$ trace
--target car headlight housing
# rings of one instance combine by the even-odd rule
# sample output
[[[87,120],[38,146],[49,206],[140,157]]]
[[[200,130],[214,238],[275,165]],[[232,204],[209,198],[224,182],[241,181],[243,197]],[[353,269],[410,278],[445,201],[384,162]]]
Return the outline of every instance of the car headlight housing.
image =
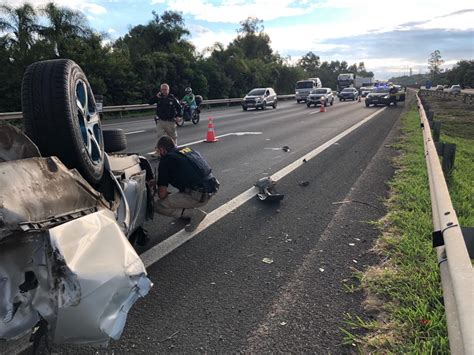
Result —
[[[297,96],[299,94],[301,93],[298,91],[296,91]]]

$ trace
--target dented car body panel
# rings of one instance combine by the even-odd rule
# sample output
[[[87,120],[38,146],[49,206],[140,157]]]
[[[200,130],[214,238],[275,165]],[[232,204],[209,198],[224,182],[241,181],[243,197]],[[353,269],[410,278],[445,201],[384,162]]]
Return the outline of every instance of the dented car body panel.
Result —
[[[25,335],[42,320],[47,322],[49,336],[54,343],[88,344],[105,345],[110,338],[118,339],[122,333],[128,311],[137,299],[146,295],[152,284],[146,276],[145,267],[126,237],[143,222],[146,211],[146,194],[145,173],[132,164],[139,158],[128,158],[128,176],[119,176],[112,185],[112,199],[107,199],[99,189],[93,187],[74,169],[69,169],[56,157],[41,157],[37,148],[22,132],[12,126],[1,124],[0,129],[0,246],[0,339],[13,340]],[[130,222],[127,227],[124,222],[125,214]]]

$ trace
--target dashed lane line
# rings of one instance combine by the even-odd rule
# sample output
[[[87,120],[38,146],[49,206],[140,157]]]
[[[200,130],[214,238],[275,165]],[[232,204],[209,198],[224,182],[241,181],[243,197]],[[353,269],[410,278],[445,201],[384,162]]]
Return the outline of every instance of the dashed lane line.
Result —
[[[141,258],[146,268],[150,267],[153,264],[221,219],[231,212],[236,209],[255,196],[259,191],[257,187],[251,187],[233,199],[222,205],[208,214],[195,231],[191,232],[187,232],[183,229],[172,235],[162,242],[158,244],[141,254]],[[329,147],[343,138],[376,116],[385,110],[385,106],[352,126],[320,146],[295,161],[271,176],[273,180],[278,181],[298,168],[324,151]]]
[[[215,137],[217,138],[221,138],[229,136],[235,136],[254,135],[260,135],[263,133],[261,132],[232,132],[234,133],[229,133],[217,136]],[[192,142],[183,144],[178,146],[179,147],[195,145],[201,143],[205,142],[205,140],[200,140]],[[145,154],[152,155],[156,152],[154,151],[150,152]]]

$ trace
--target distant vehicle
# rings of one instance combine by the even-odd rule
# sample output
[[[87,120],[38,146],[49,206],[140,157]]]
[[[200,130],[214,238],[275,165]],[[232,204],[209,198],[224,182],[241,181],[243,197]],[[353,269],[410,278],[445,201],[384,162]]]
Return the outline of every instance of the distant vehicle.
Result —
[[[340,91],[347,87],[350,87],[354,85],[354,74],[352,73],[341,73],[343,74],[339,74],[337,78],[337,90]]]
[[[425,85],[425,87],[427,90],[431,89],[432,83],[429,81],[427,81]]]
[[[452,85],[450,89],[449,90],[451,93],[457,95],[455,94],[460,94],[461,92],[461,86],[459,85]]]
[[[358,99],[359,94],[358,90],[352,87],[348,87],[350,88],[345,88],[338,94],[339,98],[340,101],[353,100],[353,101],[357,99]]]
[[[301,101],[306,101],[306,99],[310,92],[315,89],[323,87],[322,86],[322,84],[319,78],[310,78],[310,79],[298,81],[295,85],[295,97],[298,104]]]
[[[437,91],[443,91],[444,90],[444,86],[442,85],[437,85],[435,89]]]
[[[366,87],[373,86],[373,85],[375,82],[373,78],[374,77],[366,77],[356,76],[354,80],[354,87],[360,90],[362,87]]]
[[[319,105],[317,104],[326,106],[329,104],[332,106],[334,102],[334,97],[332,91],[332,89],[328,88],[317,88],[319,89],[312,90],[310,94],[308,96],[306,102],[306,104],[308,108],[312,105],[316,106]]]
[[[248,108],[252,108],[265,110],[267,106],[271,106],[275,109],[277,106],[277,95],[273,88],[255,88],[250,91],[244,98],[242,102],[242,108],[245,112]]]
[[[360,90],[361,97],[366,97],[369,93],[373,91],[373,87],[361,87]]]
[[[394,86],[396,89],[396,94],[395,92],[396,100],[396,101],[400,102],[401,101],[405,101],[406,91],[401,85],[394,85]]]
[[[386,105],[386,106],[390,105],[390,88],[387,86],[378,86],[380,87],[375,87],[373,91],[366,96],[365,103],[366,107],[369,107],[371,105],[377,106],[378,105]]]

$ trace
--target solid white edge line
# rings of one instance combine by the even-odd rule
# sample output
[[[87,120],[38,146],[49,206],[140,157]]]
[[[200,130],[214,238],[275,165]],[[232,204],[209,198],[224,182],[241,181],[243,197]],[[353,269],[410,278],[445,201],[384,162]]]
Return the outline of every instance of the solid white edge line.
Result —
[[[169,237],[167,239],[151,248],[142,254],[140,256],[146,268],[147,268],[180,246],[194,237],[202,231],[210,226],[225,216],[232,211],[236,209],[252,198],[254,198],[259,191],[256,187],[252,187],[233,199],[209,213],[194,232],[187,232],[183,229]],[[299,158],[294,162],[272,175],[271,178],[276,181],[281,179],[295,170],[299,167],[304,164],[303,159],[307,161],[311,160],[333,144],[358,128],[386,109],[388,107],[384,107],[375,112],[356,124],[352,126],[307,154]]]

